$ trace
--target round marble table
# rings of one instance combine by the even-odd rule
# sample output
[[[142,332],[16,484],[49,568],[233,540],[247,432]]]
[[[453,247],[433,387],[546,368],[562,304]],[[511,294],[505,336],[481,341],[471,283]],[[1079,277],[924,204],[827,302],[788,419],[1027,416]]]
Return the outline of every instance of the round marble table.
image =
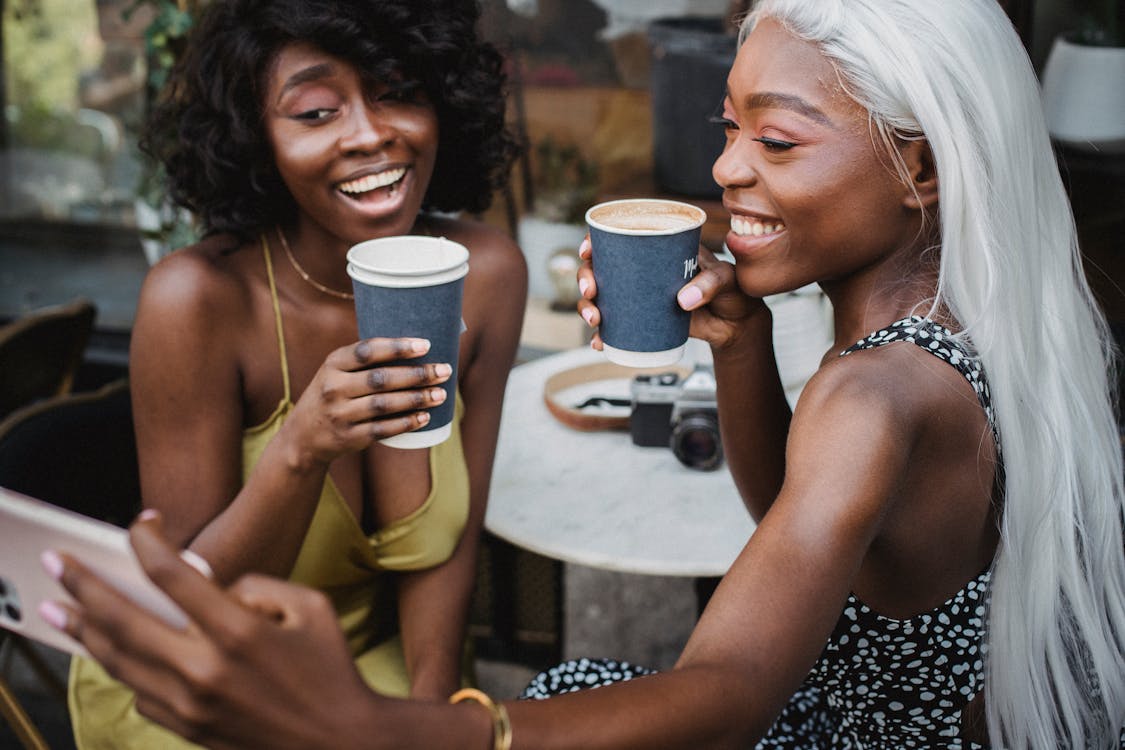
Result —
[[[680,464],[669,449],[636,447],[627,432],[581,432],[563,425],[550,414],[543,400],[544,382],[553,373],[604,360],[602,353],[584,347],[552,355],[514,367],[508,383],[485,525],[492,533],[520,547],[562,561],[618,572],[703,578],[723,576],[750,536],[755,526],[742,503],[725,466],[714,472],[693,471]],[[628,377],[586,385],[596,395],[628,397]],[[690,347],[686,359],[700,355],[700,347]]]

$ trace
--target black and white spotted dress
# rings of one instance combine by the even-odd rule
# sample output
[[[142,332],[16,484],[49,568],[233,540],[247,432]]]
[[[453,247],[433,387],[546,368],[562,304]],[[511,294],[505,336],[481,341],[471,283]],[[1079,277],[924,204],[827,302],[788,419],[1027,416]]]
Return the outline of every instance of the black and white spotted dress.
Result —
[[[940,748],[962,750],[980,747],[959,738],[961,710],[982,686],[984,612],[990,577],[986,569],[937,609],[906,619],[893,619],[878,614],[851,595],[818,661],[765,738],[758,745],[758,750],[904,750],[910,748]],[[915,315],[865,337],[840,355],[902,341],[914,343],[955,367],[972,385],[995,431],[987,383],[978,359],[944,327]],[[539,698],[626,679],[616,662],[586,660],[565,663],[535,678],[520,697]],[[627,664],[631,676],[650,672]]]
[[[802,686],[758,746],[759,750],[814,750],[824,748],[891,750],[914,748],[941,748],[957,750],[980,747],[960,738],[961,710],[983,685],[984,619],[990,572],[986,569],[939,607],[904,620],[879,615],[851,594],[822,654]],[[928,319],[913,315],[875,332],[846,349],[840,356],[901,341],[913,343],[954,367],[972,385],[996,437],[996,432],[988,385],[979,361],[948,329]]]

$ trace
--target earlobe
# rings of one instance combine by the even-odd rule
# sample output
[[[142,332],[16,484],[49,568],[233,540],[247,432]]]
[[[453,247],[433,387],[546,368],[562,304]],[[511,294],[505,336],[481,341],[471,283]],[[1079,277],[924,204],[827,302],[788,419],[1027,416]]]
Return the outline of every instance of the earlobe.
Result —
[[[931,149],[927,141],[923,139],[903,141],[901,148],[901,155],[911,181],[904,197],[904,205],[908,208],[914,210],[933,208],[937,203],[939,198],[938,177]]]

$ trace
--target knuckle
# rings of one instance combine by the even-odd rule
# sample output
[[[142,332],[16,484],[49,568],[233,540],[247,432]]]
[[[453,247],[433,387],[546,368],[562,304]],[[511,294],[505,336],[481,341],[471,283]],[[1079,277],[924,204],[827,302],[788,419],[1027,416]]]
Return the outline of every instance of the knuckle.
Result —
[[[330,600],[324,593],[317,590],[309,589],[301,589],[300,606],[311,615],[318,616],[328,616],[335,617],[335,611]]]
[[[367,371],[367,385],[373,390],[383,390],[387,385],[387,371],[383,368],[374,368]]]
[[[337,397],[338,393],[338,389],[334,382],[328,381],[327,380],[321,383],[320,394],[323,401],[328,402],[334,401]]]
[[[226,671],[222,664],[222,660],[211,655],[186,661],[183,669],[185,681],[190,689],[193,699],[190,703],[195,704],[197,700],[206,700],[210,698],[218,687],[223,684],[223,679]]]
[[[182,728],[178,727],[177,731],[181,732],[186,739],[197,744],[206,739],[209,713],[192,696],[188,695],[174,700],[171,705],[172,712],[182,724]]]
[[[389,405],[389,401],[387,397],[381,394],[375,394],[370,397],[369,404],[370,412],[374,415],[382,415],[388,413],[390,409]]]
[[[219,634],[221,646],[228,652],[236,654],[242,653],[259,640],[260,632],[257,621],[252,618],[232,618],[224,625]],[[210,668],[220,673],[214,676],[220,679],[225,671],[224,661],[216,659]]]
[[[360,362],[366,362],[370,357],[372,353],[372,349],[371,345],[366,339],[356,344],[353,349],[353,354],[356,360]]]
[[[149,577],[159,586],[163,588],[173,580],[178,573],[179,559],[175,557],[167,556],[160,556],[158,559],[150,561],[146,566],[146,571]]]
[[[374,439],[380,439],[412,429],[416,426],[416,422],[410,417],[401,417],[393,419],[386,419],[371,423],[371,433]]]

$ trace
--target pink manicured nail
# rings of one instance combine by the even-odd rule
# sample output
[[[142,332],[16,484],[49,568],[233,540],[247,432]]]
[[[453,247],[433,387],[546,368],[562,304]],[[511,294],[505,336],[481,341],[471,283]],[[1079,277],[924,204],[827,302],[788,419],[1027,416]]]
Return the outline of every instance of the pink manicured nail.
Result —
[[[592,246],[590,241],[588,237],[584,238],[579,248],[579,253],[580,257],[587,257],[592,250]]]
[[[594,327],[593,316],[593,310],[586,308],[581,311],[582,316],[589,326]]]
[[[584,278],[578,279],[578,287],[582,296],[585,296],[586,292],[589,287],[589,282]]]
[[[138,520],[142,520],[147,521],[159,518],[159,511],[151,508],[148,508],[141,511],[141,512],[138,516]]]
[[[38,614],[50,625],[59,630],[64,630],[67,624],[68,617],[66,611],[56,603],[52,601],[42,601],[38,607]]]
[[[677,298],[682,308],[687,309],[691,309],[702,301],[703,296],[701,291],[696,286],[690,286],[683,289],[678,293]]]
[[[63,572],[63,563],[61,557],[53,550],[48,549],[42,552],[40,557],[41,563],[44,568],[53,579],[57,581],[60,580]]]

